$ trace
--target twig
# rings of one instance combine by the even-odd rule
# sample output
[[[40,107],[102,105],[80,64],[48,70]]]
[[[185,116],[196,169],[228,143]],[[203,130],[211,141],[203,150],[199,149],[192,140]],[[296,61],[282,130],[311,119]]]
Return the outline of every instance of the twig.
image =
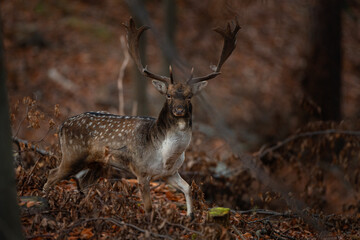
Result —
[[[156,212],[157,212],[160,219],[164,221],[165,221],[166,224],[173,226],[182,228],[190,232],[195,233],[201,236],[202,236],[204,235],[200,232],[195,230],[193,230],[181,224],[172,223],[170,222],[166,219],[162,217],[160,212],[157,209]]]
[[[22,124],[25,120],[27,115],[28,115],[29,110],[29,106],[27,106],[26,109],[25,117],[23,118],[19,124],[16,132],[14,136],[16,137],[18,134],[20,130],[20,128]]]
[[[24,194],[23,193],[24,187],[28,185],[31,179],[33,173],[35,169],[35,168],[40,160],[41,158],[39,157],[33,166],[30,172],[27,177],[27,181],[26,182],[21,189],[20,195]]]
[[[249,209],[251,210],[247,210],[241,211],[231,210],[232,212],[242,214],[252,213],[268,215],[278,216],[287,217],[298,217],[297,214],[289,213],[282,213],[269,210],[263,209]]]
[[[245,223],[250,224],[261,222],[267,221],[271,219],[273,217],[277,215],[270,215],[272,216],[268,216],[261,219],[259,219],[252,221],[251,221]]]
[[[122,51],[124,54],[124,59],[119,71],[119,74],[117,82],[118,87],[119,101],[119,113],[120,115],[124,115],[125,114],[124,107],[124,97],[123,84],[123,80],[125,72],[126,67],[129,61],[129,54],[126,46],[126,42],[124,36],[121,36],[120,39],[122,50]]]
[[[27,236],[26,239],[54,239],[54,234],[42,234],[38,235],[32,236]]]
[[[282,147],[290,142],[295,140],[299,138],[315,136],[321,135],[332,134],[340,134],[356,136],[360,137],[360,131],[339,130],[336,129],[326,129],[328,130],[309,132],[302,133],[295,135],[291,136],[273,146],[266,149],[258,152],[258,155],[260,159],[267,155],[267,154],[276,150]]]
[[[154,233],[150,231],[142,229],[137,226],[130,223],[125,223],[127,222],[116,220],[118,219],[110,218],[106,218],[102,217],[100,218],[80,219],[67,229],[64,230],[62,234],[59,235],[59,238],[62,238],[64,235],[65,234],[69,232],[74,228],[84,223],[92,222],[93,221],[98,221],[110,222],[118,226],[127,226],[135,229],[140,232],[144,233],[148,233],[153,236],[159,238],[172,239],[174,239],[169,236],[160,234]]]
[[[29,148],[29,145],[31,150],[38,153],[43,156],[49,156],[57,158],[56,157],[56,156],[51,153],[48,152],[44,150],[39,148],[36,146],[31,144],[26,140],[21,139],[14,136],[13,138],[12,136],[12,141],[18,145],[18,146],[20,150],[20,144],[25,144],[23,145],[27,148]]]
[[[204,235],[200,232],[195,230],[193,230],[183,225],[169,222],[165,219],[166,223],[173,226],[182,228],[190,232],[196,233],[197,234],[201,236],[202,236]]]
[[[247,240],[245,238],[239,230],[233,225],[232,226],[233,230],[239,235],[242,240]]]
[[[43,214],[58,213],[60,212],[64,214],[70,214],[70,212],[66,210],[57,209],[55,210],[46,210],[38,212],[30,212],[22,213],[21,216],[23,218],[29,217],[37,214]]]
[[[230,210],[232,211],[230,212],[243,214],[252,213],[267,215],[270,215],[264,218],[260,219],[259,219],[252,221],[246,223],[249,224],[265,221],[272,218],[273,217],[280,217],[293,218],[300,217],[296,214],[290,213],[281,213],[269,210],[263,209],[249,209],[251,210],[240,211]]]
[[[276,238],[280,240],[287,239],[294,240],[296,239],[290,236],[288,236],[276,230],[273,230],[274,234],[274,235],[276,234],[280,236],[273,236]]]
[[[48,135],[51,131],[53,129],[49,128],[51,129],[48,129],[47,133],[39,140],[33,141],[36,143],[46,142],[44,140]]]
[[[286,235],[282,233],[278,230],[275,230],[272,225],[270,221],[266,221],[265,224],[265,228],[267,231],[268,233],[270,230],[270,237],[272,237],[276,239],[283,240],[289,239],[292,240],[296,240],[293,237],[289,236]],[[269,226],[270,229],[266,228],[266,226]],[[279,236],[276,236],[277,235]]]
[[[50,68],[47,74],[49,78],[50,79],[55,82],[61,86],[65,89],[73,93],[77,92],[77,91],[79,88],[80,87],[71,80],[67,78],[63,75],[55,68]]]

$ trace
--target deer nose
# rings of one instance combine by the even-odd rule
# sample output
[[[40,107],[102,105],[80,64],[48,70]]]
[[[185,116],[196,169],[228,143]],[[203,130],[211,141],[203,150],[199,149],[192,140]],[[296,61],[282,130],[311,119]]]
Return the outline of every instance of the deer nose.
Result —
[[[183,116],[185,115],[185,110],[184,106],[180,105],[179,105],[175,107],[173,111],[173,114],[176,116],[180,116],[178,117]]]

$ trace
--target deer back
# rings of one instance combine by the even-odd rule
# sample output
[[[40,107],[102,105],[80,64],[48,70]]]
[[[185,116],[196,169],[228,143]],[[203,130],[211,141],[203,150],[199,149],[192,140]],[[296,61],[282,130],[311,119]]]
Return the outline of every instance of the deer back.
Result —
[[[144,148],[149,137],[149,130],[155,122],[155,118],[145,117],[140,117],[120,116],[102,112],[88,112],[70,118],[64,122],[60,129],[59,134],[62,151],[63,155],[86,155],[89,161],[94,159],[89,158],[99,157],[98,161],[104,161],[98,155],[106,155],[108,152],[116,155],[115,157],[124,158],[125,154],[127,158],[135,157],[129,155],[143,155],[138,151]]]

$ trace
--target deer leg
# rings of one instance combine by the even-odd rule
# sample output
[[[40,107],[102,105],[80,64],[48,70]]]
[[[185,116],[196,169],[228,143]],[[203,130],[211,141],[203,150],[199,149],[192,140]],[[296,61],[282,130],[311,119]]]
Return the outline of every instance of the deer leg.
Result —
[[[80,171],[79,173],[75,175],[79,182],[79,189],[81,190],[86,188],[97,181],[100,177],[104,177],[108,175],[108,169],[104,167],[102,163],[91,163],[93,164],[89,164],[88,169]]]
[[[46,191],[51,187],[53,186],[58,182],[69,177],[71,174],[72,176],[72,172],[67,171],[69,170],[64,170],[63,168],[59,167],[55,169],[53,169],[49,172],[49,176],[48,179],[43,188],[44,190],[45,191]]]
[[[193,219],[194,217],[192,210],[192,200],[190,194],[190,187],[188,183],[180,176],[178,172],[175,173],[175,174],[165,179],[167,183],[171,185],[177,189],[183,192],[185,196],[186,200],[187,210],[187,215]]]
[[[57,173],[59,169],[60,168],[50,169],[48,176],[48,179],[43,188],[44,191],[46,191],[51,187],[57,182],[56,177]]]
[[[146,213],[150,213],[152,210],[152,206],[150,192],[150,179],[146,178],[139,178],[138,176],[139,187],[141,194],[141,195],[145,210]]]
[[[67,178],[81,170],[81,163],[80,165],[82,159],[77,160],[73,161],[67,161],[63,159],[59,167],[55,169],[50,170],[49,174],[48,179],[43,188],[44,191],[46,191],[51,187],[55,185],[58,182]]]

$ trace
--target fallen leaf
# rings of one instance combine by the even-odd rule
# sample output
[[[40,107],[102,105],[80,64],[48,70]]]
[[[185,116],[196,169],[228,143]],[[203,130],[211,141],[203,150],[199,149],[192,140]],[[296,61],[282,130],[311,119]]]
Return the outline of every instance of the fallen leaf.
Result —
[[[81,238],[86,239],[88,239],[94,236],[94,233],[92,232],[92,228],[84,228],[81,232],[80,234]]]
[[[38,204],[37,202],[33,201],[29,201],[26,203],[26,207],[29,208],[34,206]]]

